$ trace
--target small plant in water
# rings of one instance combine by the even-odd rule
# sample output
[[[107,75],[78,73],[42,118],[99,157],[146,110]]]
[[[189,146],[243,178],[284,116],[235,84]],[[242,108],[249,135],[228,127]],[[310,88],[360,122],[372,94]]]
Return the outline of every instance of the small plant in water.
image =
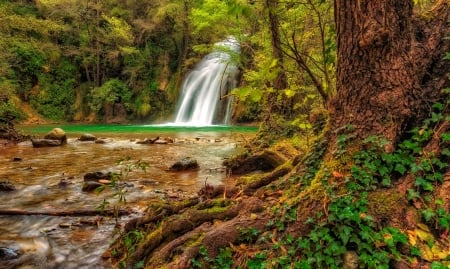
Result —
[[[145,172],[149,164],[140,160],[132,161],[130,157],[126,157],[118,160],[116,164],[121,167],[120,172],[115,172],[111,174],[111,179],[110,183],[99,187],[96,190],[97,193],[101,193],[103,191],[107,188],[111,188],[114,192],[109,197],[104,199],[97,207],[98,211],[103,211],[110,207],[111,205],[110,199],[117,199],[117,203],[114,204],[113,207],[115,215],[117,221],[120,205],[126,204],[126,195],[127,191],[126,189],[127,185],[125,181],[128,180],[130,173],[134,170],[139,169]]]

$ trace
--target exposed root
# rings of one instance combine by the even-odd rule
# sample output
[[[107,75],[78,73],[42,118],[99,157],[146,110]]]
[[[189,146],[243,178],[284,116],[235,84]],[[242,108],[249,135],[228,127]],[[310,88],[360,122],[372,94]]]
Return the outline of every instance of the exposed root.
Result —
[[[159,268],[165,263],[170,260],[170,259],[176,252],[178,247],[183,246],[187,242],[199,237],[202,234],[208,231],[213,227],[211,223],[206,222],[192,230],[166,244],[160,249],[154,252],[147,264],[147,268]]]
[[[249,195],[253,193],[258,189],[269,184],[278,179],[289,173],[292,169],[292,167],[288,166],[282,166],[282,167],[255,180],[254,180],[244,187],[244,194]]]
[[[165,217],[177,214],[184,209],[198,204],[200,200],[198,197],[194,197],[179,203],[157,205],[157,207],[146,214],[142,217],[136,218],[129,221],[125,226],[125,232],[130,231],[138,227],[143,227],[147,224],[154,222],[155,223],[161,220]]]
[[[159,223],[158,227],[147,235],[142,243],[140,243],[135,252],[131,254],[131,255],[127,261],[128,267],[126,268],[131,268],[138,262],[144,259],[165,240],[170,240],[195,228],[205,222],[217,220],[231,219],[238,215],[239,209],[242,205],[239,203],[234,205],[220,208],[211,208],[199,210],[195,209],[188,209],[181,214],[173,215]]]

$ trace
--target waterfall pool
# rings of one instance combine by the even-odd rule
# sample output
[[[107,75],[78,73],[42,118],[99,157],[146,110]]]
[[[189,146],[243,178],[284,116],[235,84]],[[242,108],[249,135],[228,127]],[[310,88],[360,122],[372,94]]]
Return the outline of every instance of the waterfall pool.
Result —
[[[33,148],[30,141],[8,146],[0,146],[0,181],[7,182],[15,186],[16,190],[11,192],[0,191],[2,199],[0,210],[8,210],[50,212],[77,210],[94,210],[106,199],[113,205],[116,201],[110,190],[99,193],[82,191],[83,177],[86,173],[101,171],[123,172],[127,165],[116,163],[127,156],[131,162],[139,160],[148,164],[146,170],[134,169],[125,175],[127,206],[138,210],[138,214],[154,199],[162,196],[193,195],[207,182],[213,184],[219,184],[231,179],[222,170],[222,161],[235,153],[239,145],[252,137],[256,131],[256,127],[215,126],[191,127],[160,125],[27,125],[18,127],[22,132],[38,137],[42,137],[55,127],[63,128],[68,137],[68,142],[65,146],[44,148]],[[111,267],[100,257],[113,239],[113,231],[116,224],[115,219],[82,216],[76,217],[71,216],[61,217],[42,215],[21,215],[11,216],[1,215],[0,220],[0,269],[7,268],[55,268],[107,268]],[[198,161],[200,170],[186,172],[169,172],[168,167],[182,157],[191,157]],[[137,144],[136,141],[158,137],[169,137],[174,140],[173,144],[164,145],[146,144]],[[104,144],[78,141],[79,136],[88,133],[105,140]],[[2,259],[8,254],[9,259]],[[119,221],[125,222],[126,217]]]

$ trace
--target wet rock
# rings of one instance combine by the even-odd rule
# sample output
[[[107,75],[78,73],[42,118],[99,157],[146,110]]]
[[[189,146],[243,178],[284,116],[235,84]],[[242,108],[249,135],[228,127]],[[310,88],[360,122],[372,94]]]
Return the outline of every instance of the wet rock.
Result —
[[[20,157],[13,157],[12,160],[13,162],[17,162],[22,161],[22,158]]]
[[[87,134],[83,134],[77,139],[80,141],[93,141],[97,140],[97,137],[91,134],[85,133]]]
[[[104,138],[99,138],[95,140],[95,144],[104,144],[109,143],[113,141],[112,139]]]
[[[84,192],[90,192],[95,190],[99,187],[104,186],[104,184],[94,181],[88,181],[83,183],[82,190]]]
[[[19,254],[14,250],[10,248],[6,247],[0,247],[0,260],[10,260],[15,259],[19,257]]]
[[[195,170],[199,168],[198,161],[189,157],[186,157],[176,162],[171,166],[169,170],[172,171],[176,171]]]
[[[54,129],[47,133],[44,137],[44,139],[56,140],[60,141],[61,146],[62,145],[67,143],[67,137],[65,131],[60,128],[54,128]]]
[[[154,144],[156,140],[157,142],[160,138],[158,135],[156,138],[152,139],[145,138],[144,140],[137,141],[136,144]]]
[[[62,178],[58,184],[58,186],[63,187],[69,186],[70,185],[74,183],[68,178],[63,178],[63,180]]]
[[[84,175],[84,180],[85,182],[89,181],[93,181],[98,182],[98,181],[103,179],[110,180],[112,179],[112,173],[110,172],[89,172]]]
[[[42,147],[53,147],[60,146],[62,145],[61,141],[57,140],[49,139],[31,139],[31,140],[33,147],[39,148]]]
[[[4,181],[0,181],[0,191],[7,192],[15,191],[16,189],[16,187],[12,184],[8,182]]]

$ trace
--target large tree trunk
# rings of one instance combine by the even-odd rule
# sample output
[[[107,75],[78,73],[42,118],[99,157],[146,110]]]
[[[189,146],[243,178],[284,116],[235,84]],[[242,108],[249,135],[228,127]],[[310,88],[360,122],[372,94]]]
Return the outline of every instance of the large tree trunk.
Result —
[[[436,100],[437,92],[446,79],[445,70],[448,71],[448,64],[442,69],[442,58],[445,52],[449,50],[449,42],[444,39],[449,33],[449,1],[439,1],[425,24],[413,16],[413,1],[381,0],[356,1],[352,0],[335,0],[335,9],[337,36],[338,68],[337,73],[337,94],[331,104],[331,130],[350,131],[357,138],[363,138],[372,135],[382,135],[391,143],[386,150],[391,150],[406,128],[410,126],[426,114],[429,103]],[[440,64],[440,69],[435,67]]]

